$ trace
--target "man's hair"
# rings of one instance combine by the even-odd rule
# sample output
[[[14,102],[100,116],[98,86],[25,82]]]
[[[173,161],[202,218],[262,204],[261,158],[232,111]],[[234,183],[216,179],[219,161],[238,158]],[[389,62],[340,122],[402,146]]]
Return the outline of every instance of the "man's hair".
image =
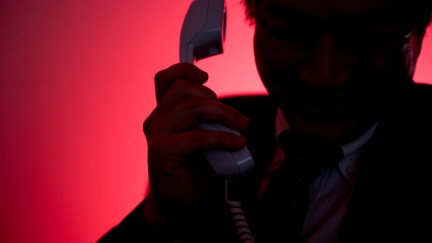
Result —
[[[431,24],[432,10],[432,0],[394,0],[395,6],[398,6],[406,12],[408,17],[412,20],[415,26],[419,32],[424,34],[427,28]],[[255,9],[256,5],[259,0],[241,0],[241,1],[245,7],[245,12],[247,21],[251,24],[255,24]]]
[[[250,23],[254,23],[255,13],[255,0],[241,0],[242,4],[245,6],[245,10],[246,18]]]

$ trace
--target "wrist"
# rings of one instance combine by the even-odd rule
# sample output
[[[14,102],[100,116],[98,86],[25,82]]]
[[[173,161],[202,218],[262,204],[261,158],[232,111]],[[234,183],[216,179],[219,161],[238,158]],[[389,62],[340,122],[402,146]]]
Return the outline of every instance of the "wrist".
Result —
[[[147,228],[156,234],[160,235],[166,242],[173,242],[181,238],[186,234],[188,227],[192,222],[192,218],[193,213],[188,210],[174,209],[167,208],[166,206],[160,204],[151,192],[147,197],[146,202],[143,209],[144,219]]]

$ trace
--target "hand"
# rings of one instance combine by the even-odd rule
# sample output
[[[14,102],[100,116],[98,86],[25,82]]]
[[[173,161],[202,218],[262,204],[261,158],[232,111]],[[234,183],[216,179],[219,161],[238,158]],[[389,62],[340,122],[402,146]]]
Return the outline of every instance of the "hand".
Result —
[[[237,150],[246,145],[244,137],[225,132],[200,130],[197,127],[200,122],[208,122],[219,123],[236,130],[244,130],[248,125],[248,119],[240,114],[234,109],[218,101],[215,92],[202,85],[208,80],[208,75],[192,64],[183,63],[173,65],[167,69],[160,71],[155,75],[157,106],[143,124],[148,146],[148,165],[150,185],[149,200],[145,208],[146,217],[166,221],[170,221],[176,214],[172,212],[189,211],[199,206],[207,190],[207,183],[208,175],[202,172],[206,162],[202,160],[201,151],[207,149],[216,149]]]

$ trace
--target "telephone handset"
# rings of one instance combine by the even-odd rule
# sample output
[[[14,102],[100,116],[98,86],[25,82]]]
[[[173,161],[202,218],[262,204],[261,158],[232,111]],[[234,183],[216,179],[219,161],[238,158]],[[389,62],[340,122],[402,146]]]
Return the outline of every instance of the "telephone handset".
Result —
[[[226,9],[224,0],[194,0],[191,4],[189,8],[182,27],[180,41],[180,62],[184,62],[193,63],[198,60],[224,52],[223,51],[223,45],[226,23]],[[246,146],[238,151],[210,150],[204,151],[204,155],[216,174],[226,177],[225,184],[225,201],[228,205],[231,213],[234,224],[237,229],[241,242],[246,243],[255,243],[254,238],[246,219],[240,201],[231,200],[228,195],[229,184],[236,179],[248,174],[253,171],[254,163],[253,159]],[[202,123],[198,126],[202,129],[222,131],[239,134],[239,132],[216,123]]]
[[[223,53],[223,45],[226,26],[226,8],[224,0],[193,0],[188,10],[182,26],[180,40],[180,62],[194,63],[198,60],[218,54]],[[209,163],[217,175],[225,176],[228,178],[238,178],[248,174],[253,170],[254,162],[252,157],[247,147],[245,147],[237,151],[211,150],[205,151],[204,154]],[[211,123],[203,123],[198,126],[202,129],[229,132],[235,134],[239,134],[239,132],[219,124]]]

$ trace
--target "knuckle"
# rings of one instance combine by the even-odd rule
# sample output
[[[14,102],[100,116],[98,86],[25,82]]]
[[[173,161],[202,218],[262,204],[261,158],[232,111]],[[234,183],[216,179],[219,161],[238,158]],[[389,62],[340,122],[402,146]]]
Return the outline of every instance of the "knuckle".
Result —
[[[167,74],[174,72],[175,72],[177,66],[178,68],[179,64],[174,64],[168,67],[169,68],[162,69],[155,73],[154,79],[156,82],[160,82],[165,80],[169,75]]]
[[[217,100],[218,99],[217,95],[213,90],[209,89],[208,88],[211,98],[214,98],[212,99]]]
[[[203,87],[202,92],[205,97],[215,100],[217,99],[217,96],[215,92],[211,89],[205,86],[201,86]]]
[[[147,137],[150,136],[150,132],[156,122],[157,125],[157,119],[160,119],[161,117],[161,116],[158,111],[158,107],[157,106],[145,120],[144,119],[143,126],[143,131],[144,133]]]
[[[163,82],[166,70],[162,70],[158,71],[154,76],[154,80],[156,84],[157,83]]]
[[[175,88],[177,92],[182,93],[189,96],[195,96],[203,98],[216,99],[217,99],[217,96],[215,92],[209,88],[201,84],[192,82],[188,80],[183,79],[179,79],[174,82],[173,88]]]
[[[151,123],[149,118],[147,118],[143,123],[143,131],[145,135],[149,135],[150,129],[150,123]]]

